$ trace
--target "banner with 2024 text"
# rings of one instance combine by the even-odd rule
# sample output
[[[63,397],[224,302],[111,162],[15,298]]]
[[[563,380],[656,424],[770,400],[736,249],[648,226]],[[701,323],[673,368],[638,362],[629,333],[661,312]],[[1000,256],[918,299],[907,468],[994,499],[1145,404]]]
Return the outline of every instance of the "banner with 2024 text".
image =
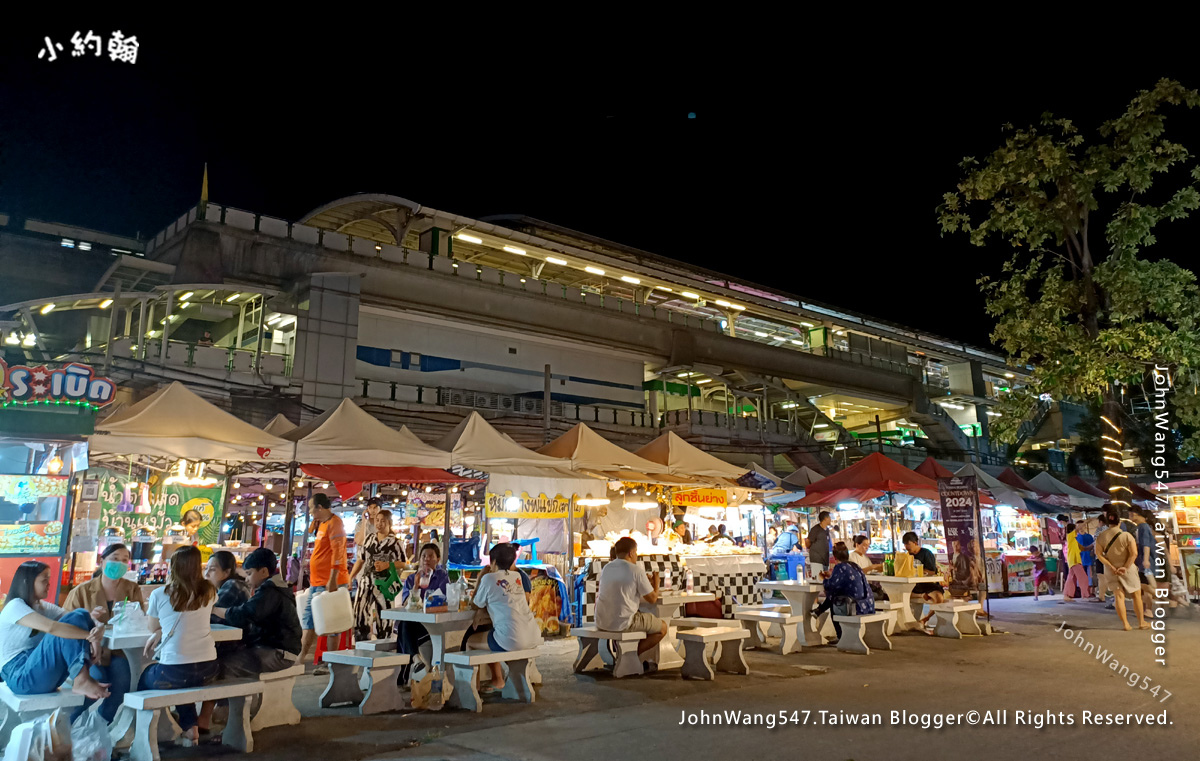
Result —
[[[948,558],[951,571],[950,590],[952,595],[959,596],[982,589],[985,568],[979,545],[979,507],[976,476],[937,478]]]

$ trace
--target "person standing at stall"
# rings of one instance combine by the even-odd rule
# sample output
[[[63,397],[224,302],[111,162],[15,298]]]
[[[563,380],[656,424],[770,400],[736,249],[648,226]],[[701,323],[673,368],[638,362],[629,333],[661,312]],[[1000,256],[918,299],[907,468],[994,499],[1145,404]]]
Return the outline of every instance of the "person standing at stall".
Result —
[[[810,579],[817,583],[822,582],[821,573],[827,569],[829,565],[831,542],[829,527],[832,521],[829,511],[821,511],[818,516],[818,522],[810,531],[808,537],[808,561],[807,568]]]
[[[313,520],[318,523],[309,569],[311,585],[301,617],[303,632],[301,662],[306,662],[309,655],[315,648],[316,638],[312,613],[312,603],[315,598],[327,592],[334,592],[349,582],[346,542],[346,534],[341,519],[333,513],[328,497],[324,494],[318,493],[313,496],[311,502]],[[332,651],[337,649],[337,634],[328,635],[326,647]],[[315,670],[314,675],[328,675],[328,667],[322,664]]]
[[[402,591],[402,585],[396,572],[396,565],[405,563],[405,554],[398,538],[393,534],[392,513],[387,510],[377,510],[373,520],[373,529],[357,547],[357,558],[350,574],[351,578],[358,580],[354,606],[356,641],[389,638],[393,636],[393,622],[383,619],[381,614]]]

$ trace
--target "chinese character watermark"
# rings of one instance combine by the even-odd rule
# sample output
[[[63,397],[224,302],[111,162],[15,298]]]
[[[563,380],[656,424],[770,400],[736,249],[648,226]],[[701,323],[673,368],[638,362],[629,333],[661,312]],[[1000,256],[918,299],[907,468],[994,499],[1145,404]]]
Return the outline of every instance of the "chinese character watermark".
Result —
[[[70,40],[73,46],[72,57],[79,57],[91,53],[100,58],[106,49],[111,61],[135,64],[139,49],[139,43],[137,37],[133,35],[127,36],[119,30],[112,33],[105,49],[103,38],[89,30],[86,35],[76,31]],[[58,53],[64,50],[63,45],[44,36],[45,47],[38,54],[38,60],[48,57],[49,63],[58,59]]]

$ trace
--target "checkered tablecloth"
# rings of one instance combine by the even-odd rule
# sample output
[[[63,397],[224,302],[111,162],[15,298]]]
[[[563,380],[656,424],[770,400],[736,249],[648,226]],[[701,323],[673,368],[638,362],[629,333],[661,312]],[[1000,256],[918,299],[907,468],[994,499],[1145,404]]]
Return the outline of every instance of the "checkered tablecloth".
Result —
[[[721,601],[725,618],[732,618],[735,605],[762,604],[762,591],[755,585],[766,576],[765,572],[756,569],[743,572],[708,574],[697,573],[693,575],[693,587],[695,591],[707,592],[717,595]],[[581,572],[586,574],[583,586],[583,602],[582,618],[585,623],[594,622],[596,596],[598,591],[600,570],[610,561],[606,558],[579,558],[576,563]],[[684,566],[679,557],[672,554],[639,556],[638,560],[647,574],[655,572],[668,573],[681,585],[684,577]]]

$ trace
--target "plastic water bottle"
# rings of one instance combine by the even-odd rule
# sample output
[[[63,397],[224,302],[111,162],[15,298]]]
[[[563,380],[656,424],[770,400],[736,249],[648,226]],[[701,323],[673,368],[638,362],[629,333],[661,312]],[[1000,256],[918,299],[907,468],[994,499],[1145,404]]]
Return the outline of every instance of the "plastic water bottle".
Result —
[[[430,690],[428,698],[427,707],[430,710],[441,710],[443,707],[443,677],[441,665],[441,661],[435,661],[430,676]]]
[[[470,597],[470,592],[465,575],[460,573],[458,581],[459,589],[459,600],[458,611],[466,610],[470,609],[471,598]]]
[[[685,574],[686,584],[686,590],[689,594],[693,592],[694,588],[694,581],[693,572],[690,568],[686,570]]]

